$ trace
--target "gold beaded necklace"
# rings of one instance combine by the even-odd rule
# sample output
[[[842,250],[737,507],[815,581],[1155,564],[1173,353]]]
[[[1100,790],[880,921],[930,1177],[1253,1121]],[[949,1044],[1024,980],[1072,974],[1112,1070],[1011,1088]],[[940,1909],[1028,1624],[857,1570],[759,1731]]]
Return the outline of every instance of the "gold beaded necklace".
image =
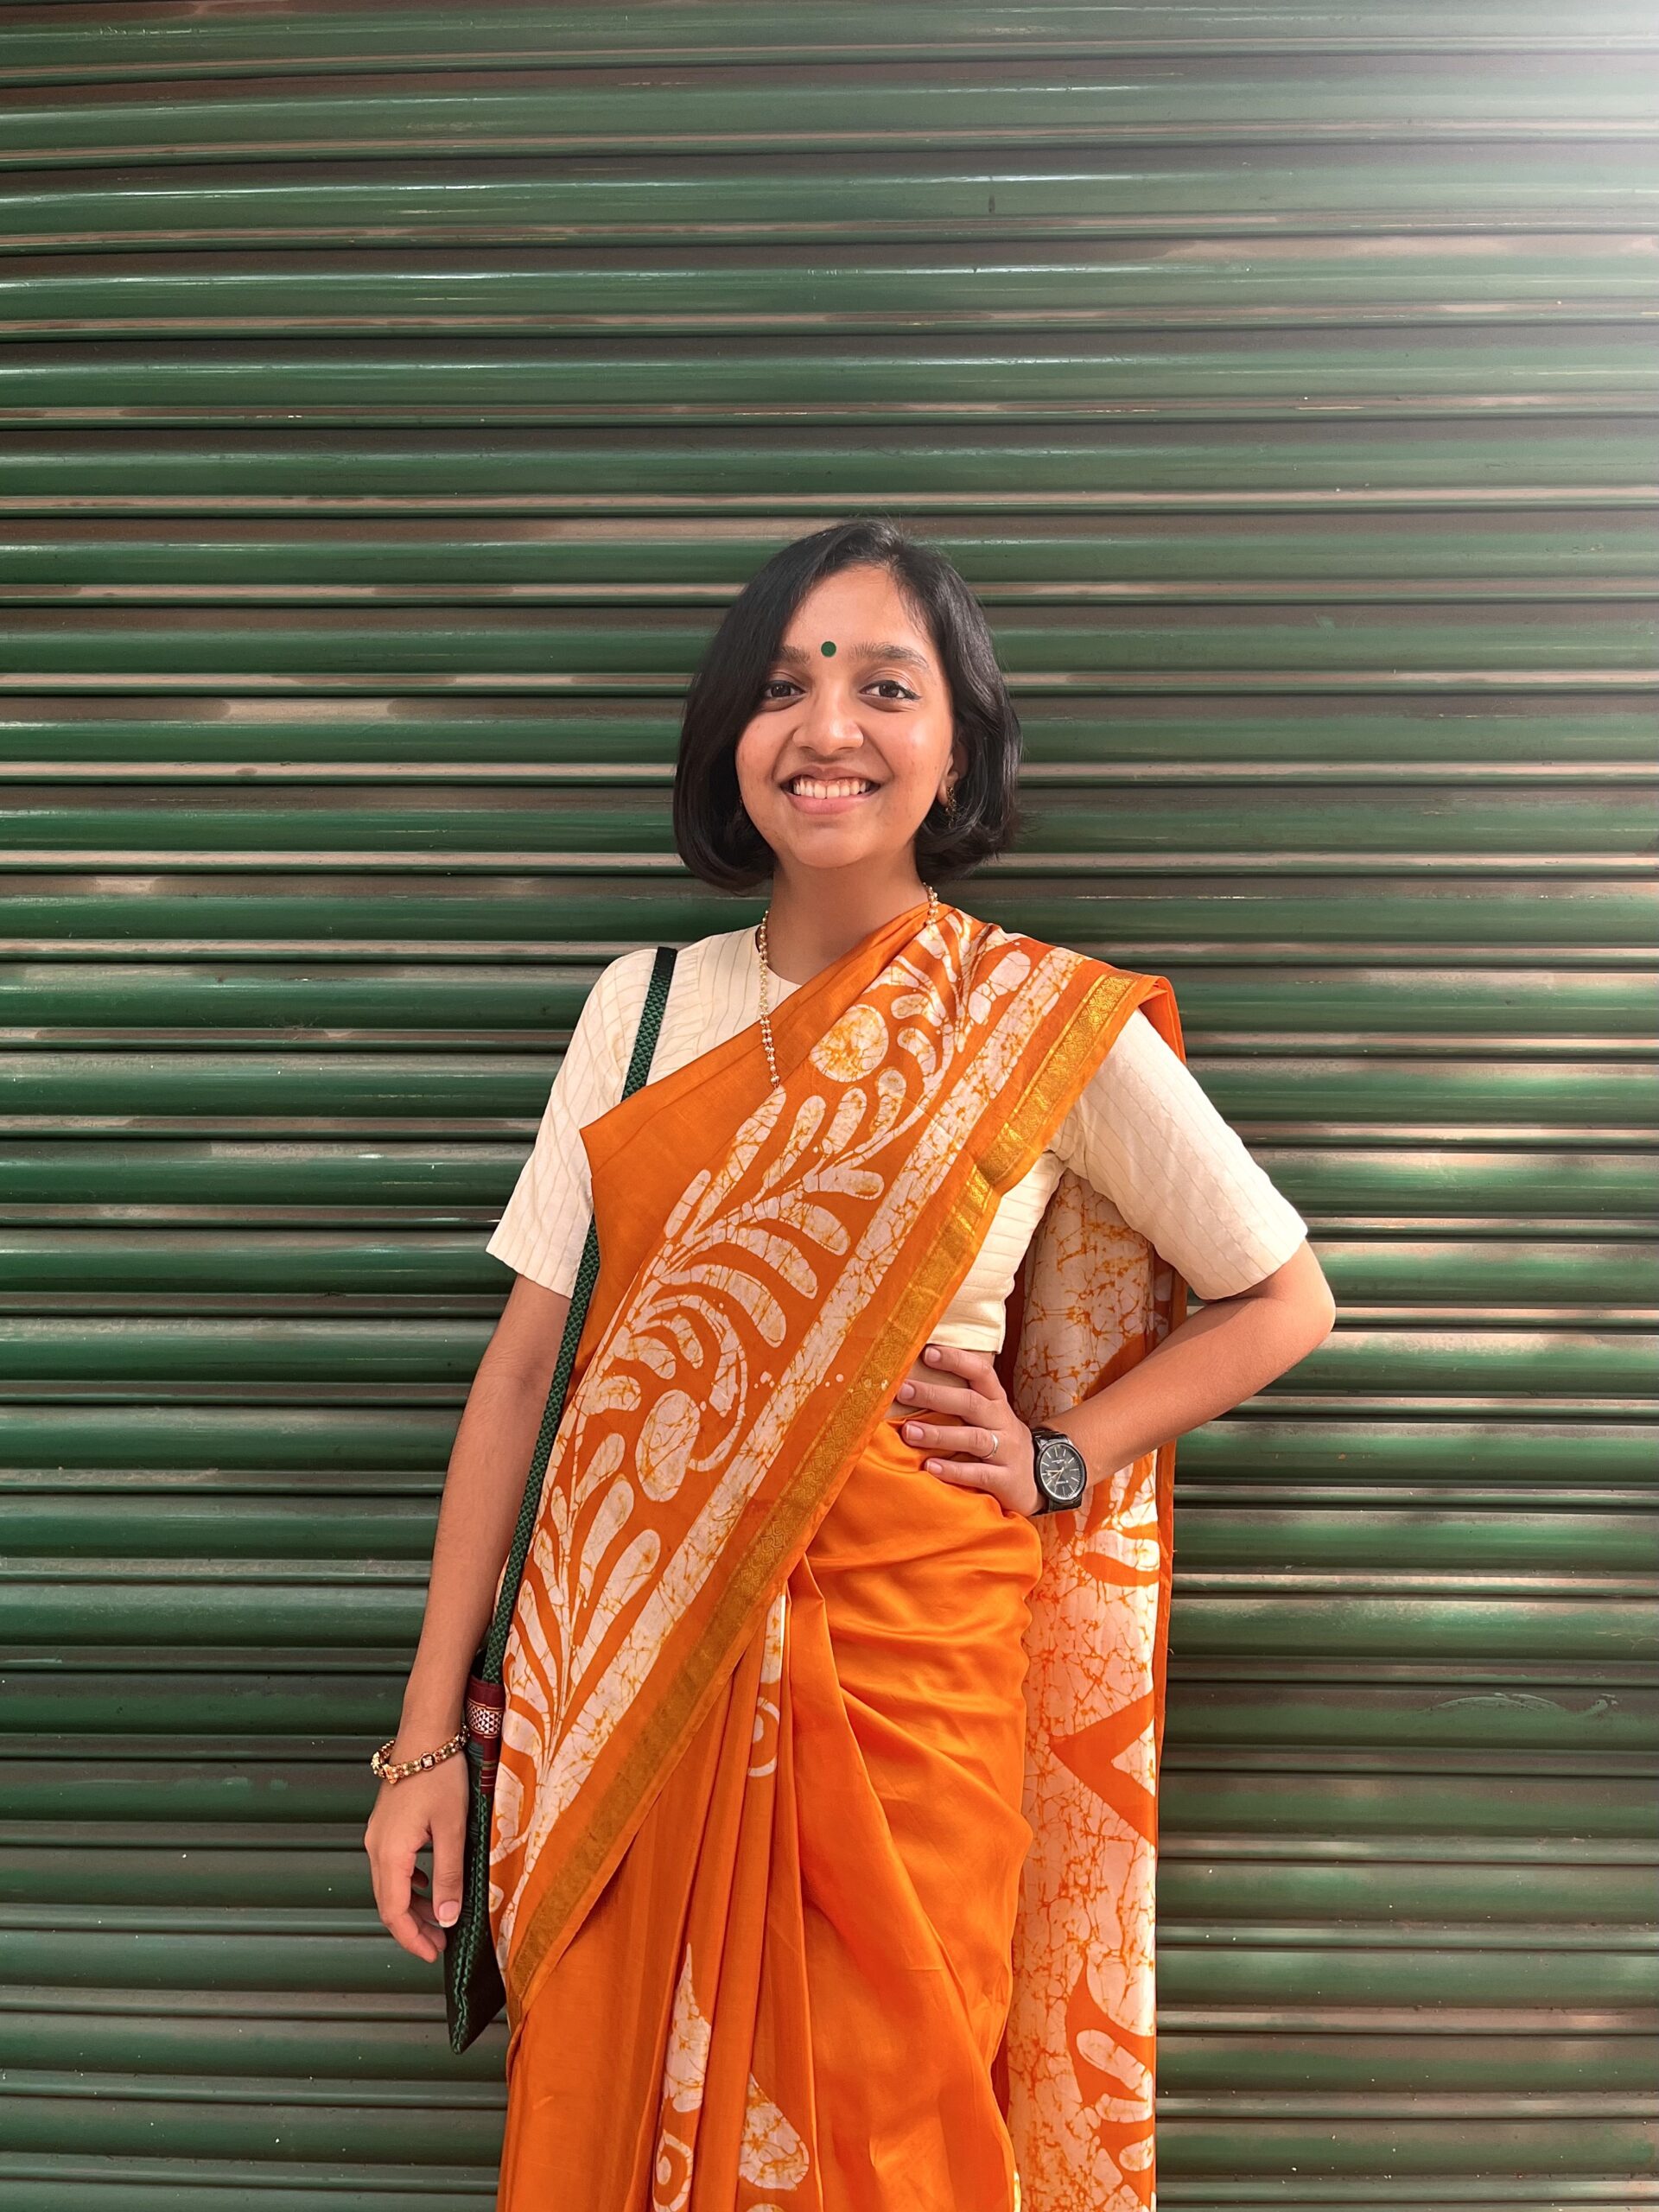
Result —
[[[777,1087],[780,1080],[775,1054],[770,1021],[769,974],[766,944],[766,921],[770,910],[769,906],[757,927],[756,937],[760,959],[760,1019],[767,1063],[773,1087]],[[931,926],[937,919],[938,899],[933,886],[925,885],[928,898],[928,912],[925,926]]]

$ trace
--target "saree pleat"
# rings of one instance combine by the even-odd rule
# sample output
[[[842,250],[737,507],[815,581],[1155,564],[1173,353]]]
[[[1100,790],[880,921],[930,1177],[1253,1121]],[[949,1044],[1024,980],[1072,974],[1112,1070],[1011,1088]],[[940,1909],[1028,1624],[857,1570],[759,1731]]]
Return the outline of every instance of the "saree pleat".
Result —
[[[1034,1526],[983,1492],[952,1485],[922,1467],[922,1454],[883,1423],[791,1579],[792,1685],[813,2058],[826,2212],[878,2212],[948,2203],[969,2212],[1004,2212],[1013,2202],[1013,2150],[990,2072],[1009,2004],[1009,1948],[1029,1828],[1020,1811],[1024,1732],[1022,1629],[1042,1556]]]
[[[543,2206],[556,2177],[582,2175],[582,2203],[600,2212],[747,2212],[773,2203],[818,2212],[1004,2212],[1014,2202],[1012,2143],[991,2082],[1010,1995],[1009,1949],[1029,1829],[1020,1807],[1024,1769],[1023,1631],[1042,1553],[1035,1526],[982,1492],[944,1483],[884,1421],[851,1471],[758,1636],[658,1796],[622,1862],[512,2037],[501,2212]]]
[[[1152,1870],[1167,1603],[1171,1446],[1096,1482],[1086,1511],[1035,1521],[926,1469],[885,1408],[974,1259],[1001,1192],[1025,1173],[1137,1004],[1180,1046],[1168,986],[944,910],[937,927],[899,916],[785,1001],[773,1023],[784,1081],[769,1091],[753,1038],[732,1039],[586,1126],[602,1260],[513,1620],[492,1840],[492,1927],[509,1995],[508,2112],[497,2212],[1134,2212],[1152,2205]],[[1179,1316],[1181,1286],[1095,1192],[1064,1174],[1021,1271],[1001,1374],[1022,1420],[1052,1419],[1140,1357]]]
[[[756,1757],[757,1726],[768,1708],[764,1638],[742,1656],[728,1686],[667,1778],[626,1857],[510,2039],[508,2116],[499,2200],[505,2205],[544,2206],[556,2181],[579,2182],[583,2206],[639,2208],[704,2202],[714,2174],[724,2171],[729,2202],[749,2106],[748,2072],[781,1990],[798,2013],[801,1977],[790,1974],[786,1945],[773,1948],[771,1898],[795,1886],[790,1827],[774,1818],[775,1766]],[[695,2159],[698,2195],[689,2194]]]

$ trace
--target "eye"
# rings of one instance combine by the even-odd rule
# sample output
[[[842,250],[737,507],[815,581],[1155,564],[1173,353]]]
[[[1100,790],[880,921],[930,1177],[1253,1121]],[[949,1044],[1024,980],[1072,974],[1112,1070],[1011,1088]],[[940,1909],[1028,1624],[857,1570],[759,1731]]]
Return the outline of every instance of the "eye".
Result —
[[[899,679],[893,677],[886,677],[874,680],[876,686],[890,686],[902,696],[913,701],[918,695]]]
[[[776,686],[783,686],[791,689],[798,689],[789,677],[776,677],[768,679],[763,686],[761,696],[763,702],[778,696]]]

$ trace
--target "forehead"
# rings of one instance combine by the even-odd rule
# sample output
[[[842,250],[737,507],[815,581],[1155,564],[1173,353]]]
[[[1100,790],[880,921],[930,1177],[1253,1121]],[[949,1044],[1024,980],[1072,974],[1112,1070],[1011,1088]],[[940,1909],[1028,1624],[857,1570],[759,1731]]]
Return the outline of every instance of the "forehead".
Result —
[[[918,670],[931,669],[937,662],[930,636],[913,619],[893,579],[885,571],[860,566],[824,579],[804,597],[785,626],[777,657],[797,666],[809,661],[839,666],[882,659],[901,662]]]

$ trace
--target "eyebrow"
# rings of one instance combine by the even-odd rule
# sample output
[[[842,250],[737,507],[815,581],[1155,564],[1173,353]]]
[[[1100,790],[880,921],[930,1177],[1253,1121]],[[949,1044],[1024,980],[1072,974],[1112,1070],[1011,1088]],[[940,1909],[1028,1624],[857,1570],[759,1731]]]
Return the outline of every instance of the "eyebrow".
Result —
[[[865,661],[880,659],[894,660],[926,671],[930,665],[925,655],[912,648],[894,644],[855,645],[845,649],[853,658]],[[804,648],[779,645],[776,658],[791,664],[809,664],[818,656]]]

